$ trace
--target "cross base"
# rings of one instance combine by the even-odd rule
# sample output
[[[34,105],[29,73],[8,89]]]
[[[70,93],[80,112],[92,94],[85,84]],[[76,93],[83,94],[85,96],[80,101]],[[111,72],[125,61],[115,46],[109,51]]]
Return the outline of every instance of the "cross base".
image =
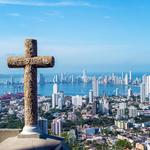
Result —
[[[38,126],[36,125],[34,126],[24,126],[23,130],[22,131],[19,135],[19,137],[40,137],[41,133],[42,134]]]
[[[0,150],[57,150],[55,149],[60,150],[70,150],[66,144],[64,143],[64,139],[60,137],[50,136],[51,135],[47,135],[42,138],[33,138],[35,137],[29,138],[25,138],[11,137],[7,139],[0,143]]]

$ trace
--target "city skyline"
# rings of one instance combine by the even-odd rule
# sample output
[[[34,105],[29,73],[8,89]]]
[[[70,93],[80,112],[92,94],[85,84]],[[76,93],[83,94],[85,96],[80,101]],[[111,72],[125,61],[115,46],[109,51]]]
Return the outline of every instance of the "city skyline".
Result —
[[[0,66],[1,70],[0,73],[11,73],[22,72],[18,70],[9,70],[6,61],[8,56],[13,55],[23,55],[24,39],[29,38],[34,38],[38,40],[39,50],[39,55],[54,55],[56,58],[56,65],[55,69],[48,72],[80,72],[85,68],[90,72],[118,72],[131,70],[134,72],[148,72],[150,63],[149,60],[149,42],[148,38],[150,21],[148,19],[150,13],[149,8],[150,2],[138,0],[115,1],[107,0],[98,1],[94,0],[92,2],[88,0],[86,1],[80,0],[53,0],[50,2],[46,0],[38,0],[35,2],[32,0],[25,1],[21,0],[0,0],[0,12],[1,22],[0,26],[1,30],[0,51]]]

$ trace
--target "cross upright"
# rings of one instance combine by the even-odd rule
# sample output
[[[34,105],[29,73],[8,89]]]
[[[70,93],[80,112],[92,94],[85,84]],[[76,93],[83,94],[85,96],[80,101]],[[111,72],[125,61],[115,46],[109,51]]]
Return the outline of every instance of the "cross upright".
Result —
[[[24,111],[25,125],[21,134],[26,135],[35,134],[39,132],[38,127],[38,112],[37,93],[37,68],[40,68],[53,67],[55,61],[53,56],[37,56],[37,40],[31,39],[26,39],[25,42],[25,56],[23,57],[9,57],[7,61],[10,68],[24,68]]]

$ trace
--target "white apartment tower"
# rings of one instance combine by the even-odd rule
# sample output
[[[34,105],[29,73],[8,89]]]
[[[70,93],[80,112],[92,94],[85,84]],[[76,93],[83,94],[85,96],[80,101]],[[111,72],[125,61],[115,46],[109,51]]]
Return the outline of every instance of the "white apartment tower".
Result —
[[[51,129],[54,134],[57,135],[61,136],[62,128],[62,123],[61,119],[60,119],[57,118],[53,120],[51,124]]]
[[[92,83],[93,95],[94,97],[98,97],[99,95],[99,85],[98,81],[95,76],[92,78]]]
[[[78,96],[72,96],[72,105],[76,107],[82,106],[82,96],[76,95]]]
[[[144,102],[146,97],[145,88],[145,84],[143,83],[141,83],[140,88],[140,95],[141,103],[143,103]]]
[[[125,85],[128,85],[129,81],[127,72],[125,75],[124,82]]]
[[[91,89],[89,92],[89,103],[93,103],[93,91]]]

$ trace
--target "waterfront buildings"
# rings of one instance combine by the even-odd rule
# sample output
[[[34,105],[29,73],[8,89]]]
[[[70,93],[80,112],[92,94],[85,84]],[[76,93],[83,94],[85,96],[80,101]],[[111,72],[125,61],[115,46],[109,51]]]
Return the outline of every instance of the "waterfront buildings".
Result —
[[[82,79],[83,83],[87,83],[88,81],[88,77],[86,71],[87,70],[83,70],[83,72]]]
[[[127,72],[125,75],[124,82],[125,85],[128,85],[129,81]]]

